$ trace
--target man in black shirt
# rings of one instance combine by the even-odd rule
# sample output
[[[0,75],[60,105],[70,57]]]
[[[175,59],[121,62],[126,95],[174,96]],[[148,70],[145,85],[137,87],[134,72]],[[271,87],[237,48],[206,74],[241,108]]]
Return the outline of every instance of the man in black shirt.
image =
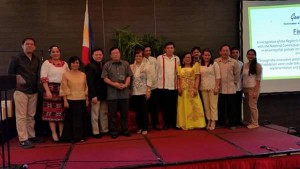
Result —
[[[34,118],[36,111],[37,100],[38,92],[38,81],[39,77],[40,61],[38,57],[33,54],[36,48],[35,44],[35,40],[32,38],[25,38],[22,43],[23,52],[16,56],[12,57],[8,66],[8,74],[16,75],[17,79],[17,87],[13,95],[15,104],[16,123],[18,135],[21,147],[26,148],[31,148],[35,146],[31,143],[39,140],[36,137],[34,128],[35,122]]]
[[[101,76],[103,67],[104,65],[104,59],[103,52],[101,48],[98,48],[93,50],[92,54],[92,58],[89,64],[87,64],[85,68],[88,87],[88,94],[89,98],[91,101],[91,116],[92,130],[94,137],[99,138],[101,137],[101,133],[108,133],[108,109],[106,100],[107,94],[107,88],[106,84]],[[100,119],[100,126],[99,123],[99,117]]]

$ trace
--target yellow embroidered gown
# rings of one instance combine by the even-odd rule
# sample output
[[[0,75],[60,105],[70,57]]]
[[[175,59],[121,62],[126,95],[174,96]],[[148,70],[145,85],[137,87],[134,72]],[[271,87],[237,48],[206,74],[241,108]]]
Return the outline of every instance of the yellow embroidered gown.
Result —
[[[193,98],[193,94],[195,79],[196,75],[199,75],[199,64],[197,63],[191,68],[187,68],[178,66],[178,75],[180,79],[180,86],[182,90],[183,91],[181,96],[178,95],[177,116],[177,127],[181,128],[185,130],[197,128],[204,128],[206,125],[203,107],[198,91],[196,91],[197,95]]]

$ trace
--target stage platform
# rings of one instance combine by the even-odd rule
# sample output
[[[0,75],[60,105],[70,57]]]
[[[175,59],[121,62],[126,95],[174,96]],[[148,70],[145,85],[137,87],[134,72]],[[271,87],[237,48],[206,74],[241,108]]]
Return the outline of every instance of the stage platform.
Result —
[[[107,135],[100,139],[90,138],[84,142],[74,144],[66,143],[55,144],[48,137],[44,143],[35,144],[36,147],[31,149],[24,149],[20,147],[16,137],[10,141],[11,147],[11,164],[16,165],[27,164],[29,169],[53,169],[57,168],[68,169],[88,169],[111,168],[157,168],[162,169],[169,168],[226,169],[238,168],[247,169],[253,168],[260,169],[267,169],[300,168],[300,138],[286,133],[284,128],[273,124],[255,129],[248,129],[244,127],[239,127],[234,130],[226,128],[218,128],[214,131],[198,130],[191,130],[185,131],[172,129],[160,131],[150,131],[146,136],[134,134],[130,137],[119,136],[116,140]]]

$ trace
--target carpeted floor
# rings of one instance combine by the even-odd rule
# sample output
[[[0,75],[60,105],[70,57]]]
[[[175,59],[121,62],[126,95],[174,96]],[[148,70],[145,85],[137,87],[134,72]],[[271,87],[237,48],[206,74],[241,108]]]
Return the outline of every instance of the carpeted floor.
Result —
[[[268,127],[262,127],[250,130],[244,127],[240,127],[234,130],[223,128],[217,129],[213,131],[199,130],[191,130],[187,131],[171,129],[162,131],[150,131],[146,136],[134,134],[130,137],[119,136],[116,140],[107,135],[100,139],[90,138],[84,142],[74,144],[66,143],[55,144],[48,137],[44,143],[35,144],[37,147],[30,149],[22,149],[18,143],[17,138],[10,140],[11,148],[11,164],[27,164],[30,169],[50,169],[54,168],[75,169],[124,168],[160,167],[184,164],[201,163],[201,162],[210,164],[218,161],[222,161],[230,159],[236,159],[260,157],[267,157],[270,155],[279,155],[282,153],[295,154],[300,152],[299,138]]]

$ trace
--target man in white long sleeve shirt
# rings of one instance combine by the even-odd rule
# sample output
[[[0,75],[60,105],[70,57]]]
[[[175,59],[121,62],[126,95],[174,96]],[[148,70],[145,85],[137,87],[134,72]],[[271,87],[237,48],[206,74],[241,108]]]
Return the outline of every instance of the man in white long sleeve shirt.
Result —
[[[163,55],[158,56],[156,64],[157,80],[157,86],[159,93],[159,102],[161,105],[163,114],[164,128],[166,130],[170,127],[176,128],[177,106],[177,95],[178,97],[177,88],[178,88],[177,83],[177,66],[180,65],[180,60],[178,56],[174,55],[175,45],[173,42],[170,42],[166,43],[164,48],[165,52]]]
[[[151,96],[149,100],[149,102],[148,109],[151,115],[151,121],[152,129],[156,130],[160,130],[159,123],[159,106],[158,98],[157,81],[156,66],[156,58],[152,56],[151,55],[151,46],[144,46],[144,50],[143,51],[144,57],[143,62],[149,63],[147,64],[149,65],[151,72],[152,85],[151,92]]]

